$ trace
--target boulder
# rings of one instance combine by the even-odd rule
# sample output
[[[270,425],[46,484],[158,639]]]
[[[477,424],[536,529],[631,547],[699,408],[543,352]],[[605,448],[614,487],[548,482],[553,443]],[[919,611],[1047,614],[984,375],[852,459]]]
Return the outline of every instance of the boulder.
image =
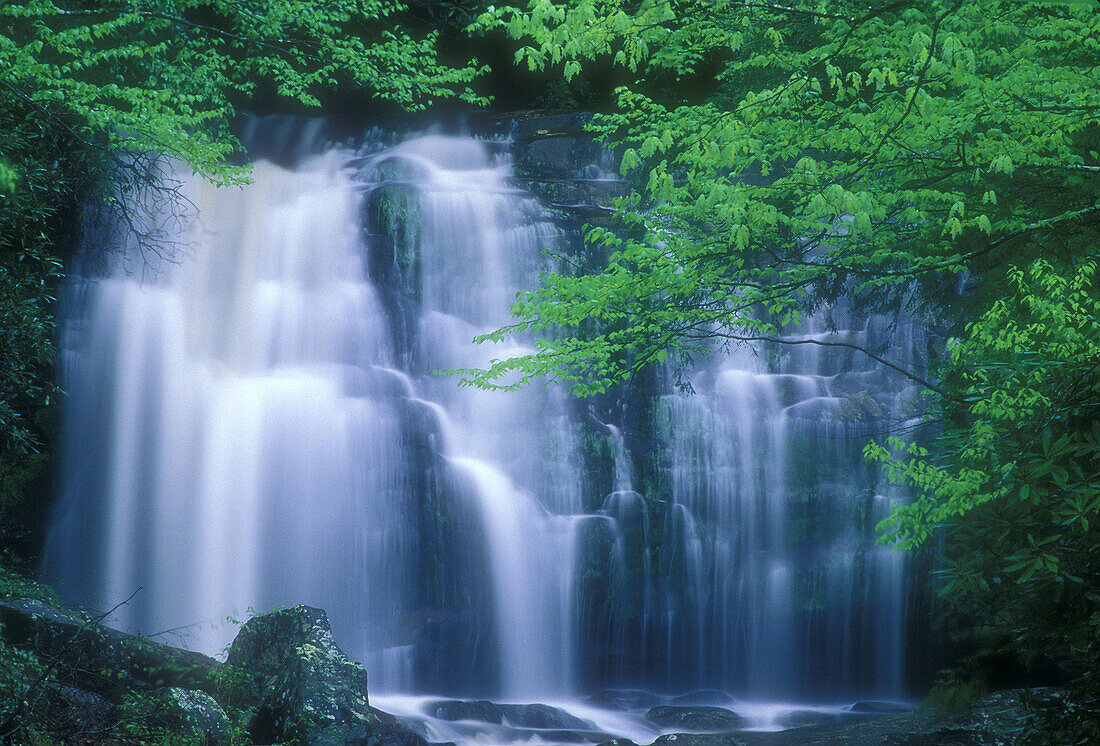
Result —
[[[249,728],[255,743],[289,741],[321,746],[365,741],[379,723],[368,707],[366,672],[362,666],[349,660],[334,642],[326,612],[312,607],[298,606],[256,617],[245,623],[229,649],[226,663],[243,672],[250,695],[259,706]]]
[[[348,746],[429,746],[429,742],[421,736],[400,722],[384,722],[372,728],[365,737],[361,736],[357,739],[349,739]]]
[[[368,738],[357,742],[353,741],[351,746],[429,746],[429,742],[424,738],[420,728],[413,723],[401,720],[389,713],[370,707],[370,713],[377,721]],[[432,746],[456,746],[452,743],[432,744]]]
[[[719,690],[709,689],[704,690],[699,690],[680,695],[672,698],[671,704],[675,705],[698,706],[719,706],[733,704],[733,698],[728,694]]]
[[[598,707],[614,710],[628,711],[633,710],[646,710],[661,704],[661,699],[652,693],[640,690],[623,690],[609,689],[596,693],[588,698],[587,702]]]
[[[212,657],[171,647],[103,626],[100,618],[90,617],[56,607],[35,599],[0,599],[0,623],[4,640],[17,647],[31,650],[44,659],[55,663],[55,669],[62,673],[66,685],[102,696],[117,698],[119,692],[137,688],[178,687],[216,693],[213,673],[219,665]]]
[[[499,705],[499,709],[503,712],[505,722],[510,725],[523,728],[550,729],[564,731],[595,730],[596,726],[590,721],[579,718],[559,708],[543,704],[524,704],[522,705]]]
[[[743,727],[746,720],[732,711],[720,707],[708,706],[689,707],[681,706],[660,706],[651,708],[645,716],[649,721],[662,728],[694,732],[721,732],[733,730]]]
[[[39,697],[32,707],[31,719],[49,723],[51,736],[64,743],[81,743],[87,740],[86,733],[109,733],[117,721],[117,707],[105,697],[95,693],[56,682],[46,682],[43,695]]]
[[[230,718],[214,698],[203,692],[175,687],[163,687],[154,689],[134,690],[124,693],[115,708],[111,724],[97,735],[94,731],[86,731],[66,742],[87,743],[114,742],[133,743],[186,743],[198,746],[229,746],[232,742]]]
[[[448,721],[470,720],[495,724],[502,724],[504,715],[500,705],[484,700],[441,700],[430,703],[425,707],[425,711],[429,716]]]

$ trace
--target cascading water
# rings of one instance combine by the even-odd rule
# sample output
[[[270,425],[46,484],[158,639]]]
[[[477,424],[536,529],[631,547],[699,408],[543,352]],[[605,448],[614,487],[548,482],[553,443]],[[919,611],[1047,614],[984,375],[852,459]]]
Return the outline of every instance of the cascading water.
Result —
[[[524,351],[521,346],[473,346],[471,337],[506,324],[509,301],[552,265],[546,251],[561,248],[560,230],[535,200],[514,186],[504,144],[429,134],[386,148],[340,149],[298,158],[292,170],[260,161],[251,186],[220,189],[180,176],[180,188],[196,209],[175,231],[180,254],[169,262],[125,246],[111,247],[107,271],[75,272],[66,289],[61,346],[66,404],[60,498],[44,565],[65,600],[103,608],[130,598],[115,614],[121,627],[149,634],[172,630],[189,646],[216,653],[236,632],[226,617],[302,602],[327,609],[340,644],[367,664],[373,692],[428,692],[547,702],[626,685],[667,692],[711,687],[748,699],[830,699],[902,696],[906,583],[902,555],[874,545],[871,528],[895,499],[858,458],[869,431],[888,418],[903,387],[856,356],[812,348],[737,350],[697,370],[690,396],[657,385],[645,393],[647,416],[630,431],[619,404],[597,419],[554,387],[503,393],[464,388],[432,371],[474,366]],[[858,334],[878,345],[883,321],[872,318]],[[861,421],[848,410],[862,403],[870,408]]]
[[[863,444],[907,416],[905,409],[915,390],[876,367],[871,359],[850,348],[827,345],[856,343],[877,350],[892,336],[898,339],[888,354],[915,370],[921,359],[921,337],[910,323],[899,331],[886,329],[884,317],[863,318],[835,309],[831,321],[863,325],[863,329],[824,332],[820,318],[807,321],[808,332],[788,337],[789,345],[738,349],[718,357],[693,377],[693,396],[669,395],[664,400],[673,503],[710,533],[703,556],[704,592],[684,602],[706,644],[696,652],[701,683],[769,698],[822,700],[850,694],[901,696],[904,690],[902,647],[906,624],[904,555],[890,547],[874,545],[874,525],[887,516],[893,500],[877,492],[890,490],[860,456]]]

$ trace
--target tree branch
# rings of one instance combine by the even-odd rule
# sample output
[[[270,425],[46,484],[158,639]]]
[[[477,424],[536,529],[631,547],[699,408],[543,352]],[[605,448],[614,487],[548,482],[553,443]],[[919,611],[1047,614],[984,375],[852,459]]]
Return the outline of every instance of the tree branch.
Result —
[[[958,402],[964,401],[949,393],[944,389],[904,368],[885,359],[862,346],[850,342],[828,341],[807,338],[796,339],[758,335],[739,335],[728,332],[714,331],[709,335],[737,341],[748,342],[767,342],[785,345],[812,345],[824,347],[836,347],[852,349],[860,352],[879,363],[895,371],[912,381],[930,390],[947,399]]]

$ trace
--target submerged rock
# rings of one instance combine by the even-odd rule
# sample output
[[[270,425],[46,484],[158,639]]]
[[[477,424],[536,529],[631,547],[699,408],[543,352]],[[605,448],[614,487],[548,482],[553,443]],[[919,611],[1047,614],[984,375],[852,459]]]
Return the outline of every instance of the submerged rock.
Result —
[[[484,700],[439,700],[428,704],[424,710],[429,716],[448,721],[470,721],[509,726],[514,728],[565,731],[593,731],[597,728],[594,723],[577,717],[559,708],[543,704],[499,704]]]
[[[334,642],[327,614],[322,610],[303,605],[255,617],[244,624],[228,651],[227,664],[244,672],[252,695],[260,704],[249,726],[255,743],[290,741],[313,744],[342,744],[363,740],[378,723],[368,708],[366,672],[362,666],[349,660]]]
[[[543,704],[526,704],[524,705],[499,705],[505,720],[508,724],[519,727],[541,729],[551,729],[561,731],[591,731],[596,729],[595,724],[590,721],[579,718],[559,708]]]
[[[846,714],[835,712],[825,712],[814,710],[793,710],[780,716],[777,720],[777,724],[783,728],[792,728],[816,725],[835,724],[843,722],[848,722],[860,716],[852,714]]]
[[[429,716],[448,721],[470,720],[495,724],[502,724],[504,715],[500,705],[485,700],[441,700],[427,704],[425,711]]]
[[[965,712],[954,714],[939,713],[932,708],[894,714],[871,714],[839,713],[839,722],[812,724],[776,732],[744,732],[728,735],[707,735],[708,741],[696,741],[699,736],[679,734],[661,737],[653,746],[732,746],[737,743],[758,746],[1007,746],[1016,742],[1038,703],[1036,693],[1022,690],[1009,690],[996,693],[975,703]],[[1062,743],[1058,739],[1049,737],[1039,743]]]
[[[607,739],[608,734],[600,731],[566,730],[536,730],[528,730],[528,736],[525,740],[535,739],[549,743],[578,744],[597,744]]]
[[[709,689],[690,692],[672,698],[671,703],[675,705],[700,706],[718,706],[733,704],[733,698],[728,694],[719,690]]]
[[[587,698],[587,702],[598,707],[614,710],[626,711],[633,710],[646,710],[661,704],[661,699],[652,693],[640,690],[627,690],[609,689],[597,693]]]
[[[847,708],[849,712],[857,714],[894,714],[912,711],[913,707],[902,703],[881,701],[862,701],[854,704]]]
[[[645,716],[649,721],[663,728],[697,732],[720,732],[734,730],[744,726],[746,720],[732,711],[720,707],[708,706],[689,707],[681,706],[660,706],[651,708]]]

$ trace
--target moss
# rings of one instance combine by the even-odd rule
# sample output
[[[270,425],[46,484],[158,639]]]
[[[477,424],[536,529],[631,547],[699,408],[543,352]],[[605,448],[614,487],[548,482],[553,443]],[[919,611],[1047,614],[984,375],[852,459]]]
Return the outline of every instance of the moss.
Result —
[[[420,200],[418,192],[411,186],[399,183],[387,183],[372,191],[367,204],[367,222],[371,236],[371,256],[370,269],[372,277],[377,281],[395,288],[411,298],[418,299],[420,294],[420,249],[421,233]]]
[[[959,670],[948,670],[936,681],[921,707],[945,714],[959,714],[967,711],[980,699],[988,693],[988,688],[983,680],[962,675]]]
[[[51,605],[58,606],[59,602],[55,591],[49,586],[27,577],[0,561],[0,598],[27,599],[36,599]]]

